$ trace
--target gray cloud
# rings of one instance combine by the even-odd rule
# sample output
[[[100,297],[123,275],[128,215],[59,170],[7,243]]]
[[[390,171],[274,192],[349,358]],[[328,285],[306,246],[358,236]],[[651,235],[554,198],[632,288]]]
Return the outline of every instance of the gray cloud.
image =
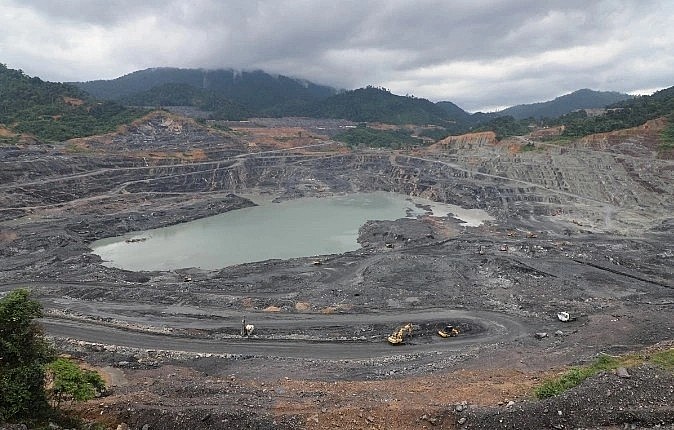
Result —
[[[382,85],[397,93],[453,101],[468,110],[486,109],[552,98],[579,88],[626,91],[637,91],[674,85],[674,29],[670,28],[674,7],[668,0],[603,0],[591,2],[584,0],[545,1],[535,0],[414,0],[329,1],[321,0],[181,0],[58,0],[0,0],[4,15],[0,19],[0,61],[47,80],[82,80],[113,78],[138,69],[161,66],[256,69],[299,77],[344,88],[355,88],[369,84]]]

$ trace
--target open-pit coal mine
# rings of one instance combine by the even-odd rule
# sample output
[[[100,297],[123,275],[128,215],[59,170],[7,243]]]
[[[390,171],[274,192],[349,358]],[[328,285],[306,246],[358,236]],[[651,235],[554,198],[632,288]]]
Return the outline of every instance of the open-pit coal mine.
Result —
[[[209,128],[161,111],[112,134],[51,144],[0,145],[0,293],[25,286],[44,307],[43,327],[58,348],[105,373],[110,389],[106,396],[80,406],[80,413],[115,426],[124,423],[133,428],[607,428],[673,426],[674,375],[648,363],[630,370],[630,378],[605,371],[560,396],[536,401],[531,392],[545,378],[597,358],[671,348],[674,326],[674,161],[657,158],[648,127],[618,140],[580,141],[558,146],[519,138],[498,142],[484,132],[406,150],[351,149],[330,139],[330,124],[265,127],[263,121],[231,125],[233,132]],[[489,219],[474,225],[463,222],[457,212],[435,217],[425,213],[397,220],[369,220],[358,229],[358,249],[342,253],[256,261],[213,269],[194,267],[133,271],[110,267],[90,248],[93,241],[178,224],[253,206],[257,198],[276,201],[380,191],[483,211]],[[408,323],[401,344],[391,344],[386,338]],[[459,332],[445,338],[438,334],[449,325]],[[255,329],[242,334],[242,319]],[[528,143],[535,150],[518,150]]]

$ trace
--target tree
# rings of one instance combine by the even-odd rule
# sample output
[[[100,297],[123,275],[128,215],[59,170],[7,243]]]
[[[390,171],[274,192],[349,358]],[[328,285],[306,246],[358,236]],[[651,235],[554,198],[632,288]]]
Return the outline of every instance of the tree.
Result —
[[[105,384],[103,380],[97,372],[88,370],[81,369],[77,364],[65,358],[59,358],[47,366],[47,372],[48,378],[51,382],[48,392],[54,406],[58,408],[63,400],[69,400],[72,402],[86,401],[92,399],[105,390]]]
[[[35,319],[42,316],[41,304],[29,298],[29,292],[25,289],[16,289],[0,300],[0,422],[8,420],[37,417],[49,410],[44,389],[44,366],[53,359],[53,353]]]

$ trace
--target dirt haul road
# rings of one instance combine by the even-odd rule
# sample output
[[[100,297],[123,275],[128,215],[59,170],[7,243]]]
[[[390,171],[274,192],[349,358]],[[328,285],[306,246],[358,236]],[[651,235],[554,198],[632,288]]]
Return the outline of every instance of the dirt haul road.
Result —
[[[529,334],[516,320],[497,313],[436,310],[430,309],[418,312],[405,312],[386,315],[351,315],[292,318],[262,317],[256,320],[255,329],[262,333],[269,333],[268,327],[273,327],[274,335],[264,334],[242,338],[234,335],[220,340],[187,338],[168,334],[154,334],[125,330],[119,328],[53,318],[41,320],[49,335],[63,337],[69,337],[90,342],[146,349],[247,356],[336,360],[376,358],[405,353],[458,352],[471,345],[507,342]],[[342,330],[350,326],[393,326],[402,321],[414,321],[418,331],[402,345],[393,350],[382,335],[369,338],[339,339],[307,335],[294,337],[291,333],[325,332],[336,327]],[[453,325],[462,328],[461,336],[447,341],[437,335],[438,328],[442,328],[450,320]],[[235,334],[241,327],[226,327]]]

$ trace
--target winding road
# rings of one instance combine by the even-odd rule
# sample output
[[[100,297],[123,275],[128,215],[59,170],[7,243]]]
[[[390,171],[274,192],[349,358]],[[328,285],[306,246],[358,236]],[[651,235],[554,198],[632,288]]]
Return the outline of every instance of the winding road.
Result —
[[[150,350],[163,350],[184,352],[309,359],[370,359],[402,354],[413,354],[433,352],[457,352],[471,345],[496,343],[515,339],[524,336],[528,333],[524,325],[516,319],[501,314],[483,311],[473,312],[457,310],[427,309],[419,312],[331,315],[303,314],[287,316],[255,315],[255,324],[261,335],[250,338],[229,338],[217,340],[150,333],[130,330],[87,322],[55,318],[45,318],[41,320],[48,335],[85,341],[94,343]],[[323,327],[347,326],[367,324],[395,324],[401,321],[410,321],[416,324],[434,323],[440,321],[455,321],[477,328],[455,338],[443,339],[426,332],[423,341],[414,338],[402,345],[391,347],[384,338],[389,333],[382,333],[381,340],[341,340],[337,339],[315,340],[268,337],[264,335],[264,326],[290,333],[296,331],[319,330]],[[239,326],[230,324],[233,330]]]

